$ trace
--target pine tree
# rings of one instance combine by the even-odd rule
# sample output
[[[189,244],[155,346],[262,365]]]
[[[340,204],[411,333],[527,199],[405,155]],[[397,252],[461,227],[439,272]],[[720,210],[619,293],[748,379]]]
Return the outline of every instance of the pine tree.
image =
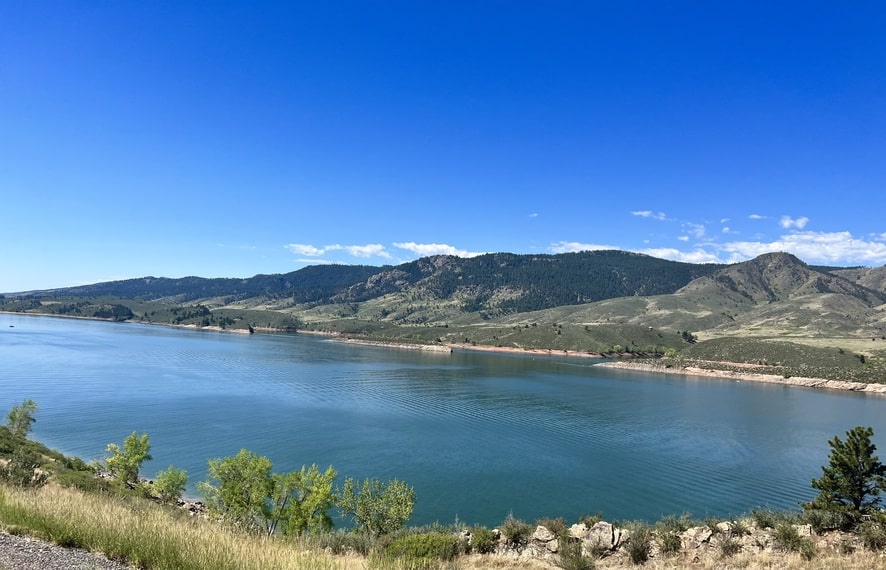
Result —
[[[803,504],[804,510],[820,510],[837,512],[848,516],[851,520],[858,521],[862,515],[870,514],[876,511],[880,502],[879,496],[886,487],[886,468],[875,455],[876,447],[871,441],[873,434],[873,428],[858,426],[847,431],[845,442],[836,435],[830,442],[829,464],[822,467],[822,478],[812,480],[812,487],[819,490],[819,495],[811,502]]]

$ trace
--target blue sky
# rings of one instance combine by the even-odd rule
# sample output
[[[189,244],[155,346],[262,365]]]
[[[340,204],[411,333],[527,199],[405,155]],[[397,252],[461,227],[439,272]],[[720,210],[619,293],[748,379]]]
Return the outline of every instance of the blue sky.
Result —
[[[8,1],[0,9],[0,292],[48,288],[141,276],[245,277],[260,273],[282,273],[318,263],[395,264],[438,252],[471,255],[485,252],[550,253],[611,247],[693,262],[745,260],[766,251],[789,251],[816,265],[886,265],[886,5],[880,2],[278,2],[47,2]]]

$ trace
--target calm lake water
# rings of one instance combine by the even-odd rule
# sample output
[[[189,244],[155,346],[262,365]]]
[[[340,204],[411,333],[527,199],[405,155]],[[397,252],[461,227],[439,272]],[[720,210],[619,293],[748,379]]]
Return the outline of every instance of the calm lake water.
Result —
[[[583,514],[601,512],[608,520],[656,519],[664,514],[729,515],[763,506],[791,509],[814,495],[809,485],[827,459],[828,439],[857,425],[873,425],[876,441],[885,450],[886,397],[602,369],[591,360],[456,352],[450,355],[344,344],[304,335],[240,335],[140,325],[0,314],[0,410],[4,415],[13,404],[30,397],[40,404],[32,436],[51,447],[89,460],[102,458],[107,442],[119,442],[132,431],[149,432],[154,460],[144,465],[148,477],[172,464],[188,470],[192,483],[206,477],[206,459],[234,455],[243,447],[271,458],[277,471],[296,469],[304,464],[333,465],[341,476],[399,478],[415,486],[418,499],[412,524],[461,521],[494,526],[510,513],[527,520],[561,516],[571,522]]]

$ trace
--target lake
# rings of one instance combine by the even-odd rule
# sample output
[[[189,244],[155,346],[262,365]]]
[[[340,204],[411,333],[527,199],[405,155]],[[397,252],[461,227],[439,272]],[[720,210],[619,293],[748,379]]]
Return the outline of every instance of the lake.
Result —
[[[141,471],[148,477],[172,464],[188,471],[192,484],[206,477],[206,459],[235,455],[242,447],[271,458],[277,472],[300,468],[303,464],[334,465],[342,478],[399,478],[416,487],[417,502],[411,524],[463,522],[498,525],[510,513],[531,522],[546,515],[574,522],[580,515],[601,512],[608,520],[657,519],[666,514],[729,515],[760,507],[792,509],[815,494],[809,484],[827,460],[829,439],[857,425],[871,425],[881,449],[886,428],[886,399],[881,396],[605,369],[588,359],[458,351],[444,354],[340,343],[309,335],[245,335],[131,324],[0,314],[0,413],[29,397],[39,404],[32,437],[53,448],[86,459],[101,459],[108,442],[120,442],[133,431],[150,433],[153,459]]]

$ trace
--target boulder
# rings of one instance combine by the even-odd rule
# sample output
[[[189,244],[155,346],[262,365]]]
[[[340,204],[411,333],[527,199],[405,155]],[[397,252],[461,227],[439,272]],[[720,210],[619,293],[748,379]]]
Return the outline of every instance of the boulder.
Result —
[[[692,527],[681,533],[679,535],[684,548],[691,548],[695,549],[699,548],[704,544],[708,543],[713,535],[713,531],[708,526],[701,526],[699,527]]]
[[[531,540],[544,543],[550,542],[556,538],[555,534],[544,526],[539,525],[532,536]]]

